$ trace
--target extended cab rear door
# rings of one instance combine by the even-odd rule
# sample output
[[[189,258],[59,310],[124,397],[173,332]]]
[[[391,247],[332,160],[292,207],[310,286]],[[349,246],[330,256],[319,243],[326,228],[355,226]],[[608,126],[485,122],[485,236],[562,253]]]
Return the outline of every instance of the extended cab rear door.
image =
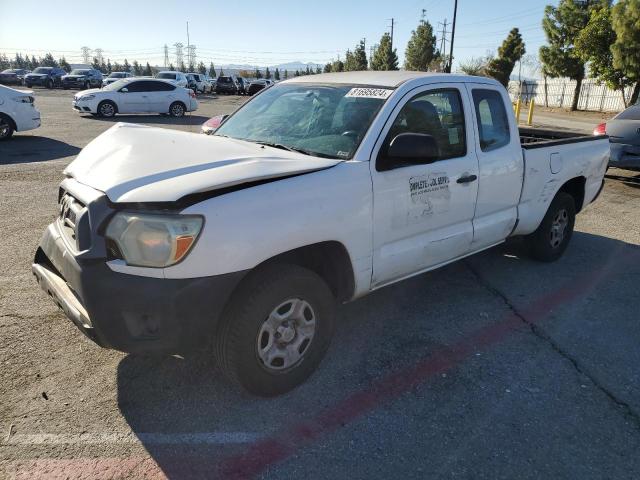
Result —
[[[472,222],[476,204],[478,166],[474,148],[473,109],[463,84],[441,83],[417,88],[406,94],[393,111],[374,147],[371,164],[374,198],[373,238],[374,242],[372,286],[376,287],[424,270],[468,253],[473,239]],[[417,133],[431,135],[437,140],[440,157],[432,161],[418,159],[412,164],[397,161],[387,156],[389,143],[400,133]]]
[[[467,88],[473,108],[475,138],[471,148],[477,152],[479,170],[478,193],[473,222],[474,232],[472,249],[477,250],[500,242],[509,236],[515,226],[517,219],[517,209],[523,184],[524,164],[519,134],[508,94],[503,87],[489,84],[467,84]]]

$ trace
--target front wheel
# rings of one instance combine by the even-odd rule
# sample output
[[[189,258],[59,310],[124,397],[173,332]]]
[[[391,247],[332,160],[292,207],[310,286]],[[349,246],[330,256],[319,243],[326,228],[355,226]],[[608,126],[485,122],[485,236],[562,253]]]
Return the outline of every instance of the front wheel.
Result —
[[[185,105],[183,103],[179,102],[175,102],[170,105],[169,114],[173,117],[183,117],[185,113],[186,109]]]
[[[4,116],[0,115],[0,141],[7,140],[13,136],[14,130],[11,121]]]
[[[566,249],[571,238],[574,229],[576,210],[574,198],[566,192],[558,192],[550,205],[546,214],[537,230],[525,238],[528,246],[531,257],[537,260],[545,262],[551,262],[560,258]]]
[[[53,81],[49,79],[50,80],[47,80],[46,84],[46,88],[51,89],[55,86],[54,85]]]
[[[250,274],[234,295],[222,318],[216,337],[216,354],[218,362],[225,375],[242,386],[251,393],[262,396],[275,396],[291,390],[306,380],[316,369],[328,348],[333,331],[335,299],[326,283],[314,272],[296,265],[274,264],[262,268]]]
[[[116,106],[113,102],[109,101],[103,101],[98,105],[97,112],[99,116],[109,118],[114,117],[117,111]]]

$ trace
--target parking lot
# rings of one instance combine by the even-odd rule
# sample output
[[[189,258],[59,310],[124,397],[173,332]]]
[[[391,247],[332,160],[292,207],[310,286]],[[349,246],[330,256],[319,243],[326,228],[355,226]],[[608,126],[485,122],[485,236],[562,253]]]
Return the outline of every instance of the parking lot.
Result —
[[[42,231],[56,214],[57,187],[64,168],[88,142],[119,120],[198,133],[201,124],[211,116],[233,112],[247,97],[201,95],[199,110],[180,119],[151,115],[120,116],[109,120],[79,115],[71,109],[72,91],[36,89],[36,105],[42,114],[42,127],[0,145],[0,229],[4,238],[0,263],[0,478],[345,478],[599,478],[640,479],[640,317],[637,306],[640,281],[640,174],[611,168],[602,196],[578,216],[575,235],[564,257],[554,264],[535,263],[526,257],[517,241],[381,290],[365,298],[339,308],[335,338],[317,374],[290,394],[270,399],[255,398],[227,384],[210,358],[142,357],[100,349],[84,337],[37,286],[29,268]]]

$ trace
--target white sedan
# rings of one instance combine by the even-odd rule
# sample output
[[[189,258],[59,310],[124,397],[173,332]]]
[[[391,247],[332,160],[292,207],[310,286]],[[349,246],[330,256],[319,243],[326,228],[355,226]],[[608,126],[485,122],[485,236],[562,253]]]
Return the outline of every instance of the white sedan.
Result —
[[[174,117],[182,117],[185,113],[197,110],[198,105],[194,92],[186,88],[177,86],[169,81],[146,78],[132,78],[117,81],[101,89],[91,89],[76,94],[72,103],[74,109],[81,113],[88,113],[104,117],[112,117],[117,114],[144,113],[151,113],[168,114]]]
[[[41,123],[40,112],[35,108],[33,92],[20,90],[15,89],[0,85],[0,141],[8,139],[13,135],[14,131],[22,131],[34,129],[39,127]]]

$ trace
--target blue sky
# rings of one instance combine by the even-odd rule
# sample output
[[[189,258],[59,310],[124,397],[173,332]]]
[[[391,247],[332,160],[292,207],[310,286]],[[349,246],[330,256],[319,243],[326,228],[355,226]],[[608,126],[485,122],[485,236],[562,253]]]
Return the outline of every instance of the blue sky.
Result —
[[[419,21],[422,9],[426,8],[426,17],[438,31],[442,29],[439,23],[446,19],[451,22],[453,14],[453,0],[342,1],[328,0],[317,2],[294,0],[211,2],[204,1],[188,2],[118,0],[96,3],[67,0],[60,2],[38,2],[31,5],[26,13],[24,6],[14,0],[0,0],[0,51],[9,54],[19,51],[40,54],[50,51],[57,57],[64,55],[72,63],[81,62],[80,47],[101,48],[111,60],[135,59],[161,65],[163,61],[163,44],[172,45],[177,42],[187,43],[186,22],[189,21],[190,41],[197,46],[197,59],[218,64],[241,63],[256,65],[271,65],[293,61],[324,63],[339,56],[344,59],[344,51],[355,46],[364,36],[368,45],[378,42],[382,34],[389,29],[391,16],[395,18],[394,42],[402,63],[404,49],[412,31]],[[477,0],[459,0],[454,56],[454,65],[471,57],[483,56],[489,51],[495,51],[512,27],[520,27],[528,53],[536,53],[545,40],[540,24],[544,7],[549,1],[535,0],[524,2],[508,0],[485,1]],[[170,61],[175,60],[170,48]]]

